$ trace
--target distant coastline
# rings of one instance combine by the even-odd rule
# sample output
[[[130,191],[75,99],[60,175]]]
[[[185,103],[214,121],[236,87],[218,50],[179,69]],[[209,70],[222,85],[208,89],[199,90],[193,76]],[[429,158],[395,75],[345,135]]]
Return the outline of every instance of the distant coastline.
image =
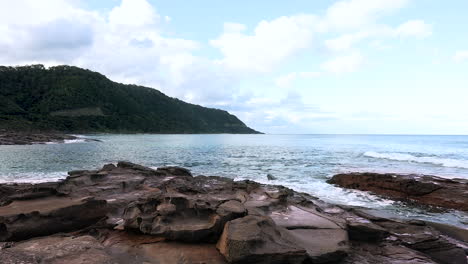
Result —
[[[7,129],[13,131],[57,131],[67,133],[94,133],[98,132],[113,133],[124,133],[189,134],[212,133],[254,134],[259,132],[247,126],[235,116],[223,110],[205,107],[184,102],[176,98],[169,97],[155,89],[136,85],[127,85],[114,82],[99,73],[71,66],[58,66],[46,68],[42,65],[30,65],[32,66],[8,67],[0,66],[0,82],[2,86],[0,93],[0,129]]]

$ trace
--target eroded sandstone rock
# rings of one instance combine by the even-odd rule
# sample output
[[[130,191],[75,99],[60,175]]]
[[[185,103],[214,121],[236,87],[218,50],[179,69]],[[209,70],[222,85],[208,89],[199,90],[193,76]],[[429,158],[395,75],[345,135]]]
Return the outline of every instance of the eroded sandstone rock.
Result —
[[[228,263],[457,263],[466,263],[466,251],[465,234],[452,227],[429,225],[422,221],[396,221],[382,215],[376,216],[369,210],[333,205],[304,193],[298,193],[286,187],[260,184],[252,181],[236,181],[221,177],[193,176],[188,170],[177,167],[166,167],[155,169],[127,162],[121,162],[116,165],[109,164],[98,170],[71,171],[68,178],[57,183],[0,185],[0,238],[6,242],[0,243],[1,263],[43,263],[45,242],[55,246],[48,248],[63,254],[46,260],[52,263],[76,263],[95,263],[84,255],[93,256],[102,263],[133,263],[137,264],[190,263],[223,264]],[[23,241],[28,238],[72,231],[62,236],[66,239],[62,244],[54,240],[57,235]],[[73,250],[67,255],[68,248],[79,248],[83,242],[90,251]],[[425,186],[418,192],[427,195],[431,187]],[[26,249],[25,245],[34,246],[37,250]],[[430,226],[436,226],[442,233]]]

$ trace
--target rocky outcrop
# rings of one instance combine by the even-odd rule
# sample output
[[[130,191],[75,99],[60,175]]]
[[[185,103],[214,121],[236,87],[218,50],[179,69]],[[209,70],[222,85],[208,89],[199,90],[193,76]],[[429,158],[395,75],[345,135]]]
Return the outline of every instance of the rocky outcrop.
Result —
[[[0,184],[0,258],[2,264],[23,263],[189,263],[223,264],[228,263],[451,263],[459,264],[466,263],[467,245],[464,234],[460,229],[417,221],[399,221],[377,216],[365,211],[329,204],[307,194],[295,192],[282,186],[265,185],[250,181],[235,181],[221,177],[193,176],[188,170],[178,167],[163,167],[155,169],[128,162],[120,162],[116,165],[109,164],[98,170],[72,171],[66,179],[57,183],[27,184]]]
[[[349,173],[336,175],[327,182],[345,188],[356,189],[364,191],[369,191],[376,194],[392,199],[414,202],[425,205],[441,207],[459,210],[468,211],[468,180],[460,179],[447,179],[434,176],[419,175],[383,174],[375,173]]]
[[[0,145],[22,145],[41,144],[50,143],[48,142],[62,143],[66,140],[70,140],[77,139],[77,137],[69,135],[52,133],[34,133],[0,130]]]

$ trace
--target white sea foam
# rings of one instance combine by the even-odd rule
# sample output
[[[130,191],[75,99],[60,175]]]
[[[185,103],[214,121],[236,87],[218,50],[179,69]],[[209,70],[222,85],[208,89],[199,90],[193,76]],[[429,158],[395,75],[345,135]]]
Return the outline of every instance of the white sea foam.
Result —
[[[81,143],[86,142],[86,139],[84,138],[79,138],[77,139],[65,139],[64,142],[65,144],[76,143]]]
[[[33,183],[50,182],[62,180],[66,178],[67,176],[67,172],[48,172],[50,173],[42,172],[32,172],[30,173],[18,173],[0,174],[0,183]]]
[[[428,157],[422,156],[420,157],[409,154],[403,153],[382,153],[371,151],[364,152],[364,156],[369,157],[381,159],[386,159],[390,160],[410,162],[421,163],[431,164],[445,167],[460,168],[468,169],[468,160],[462,160],[445,158],[435,157]]]

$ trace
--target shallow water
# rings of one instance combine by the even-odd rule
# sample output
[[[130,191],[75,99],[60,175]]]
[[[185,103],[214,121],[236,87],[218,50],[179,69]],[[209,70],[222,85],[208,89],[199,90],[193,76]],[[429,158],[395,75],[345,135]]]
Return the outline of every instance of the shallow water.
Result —
[[[422,209],[411,207],[376,197],[360,191],[346,190],[329,185],[325,181],[336,173],[355,171],[391,172],[428,174],[451,178],[468,178],[468,136],[415,136],[349,135],[163,135],[85,135],[103,142],[85,142],[81,140],[68,141],[67,144],[55,144],[20,146],[0,146],[0,182],[32,182],[47,181],[65,178],[67,170],[100,168],[103,164],[126,160],[152,167],[167,165],[177,165],[189,168],[194,174],[217,175],[238,179],[250,179],[266,183],[281,184],[299,191],[307,192],[328,202],[373,208],[401,216],[418,218],[461,225],[466,225],[468,218],[467,214],[455,212],[430,213]],[[265,178],[269,172],[278,179],[270,182]]]

